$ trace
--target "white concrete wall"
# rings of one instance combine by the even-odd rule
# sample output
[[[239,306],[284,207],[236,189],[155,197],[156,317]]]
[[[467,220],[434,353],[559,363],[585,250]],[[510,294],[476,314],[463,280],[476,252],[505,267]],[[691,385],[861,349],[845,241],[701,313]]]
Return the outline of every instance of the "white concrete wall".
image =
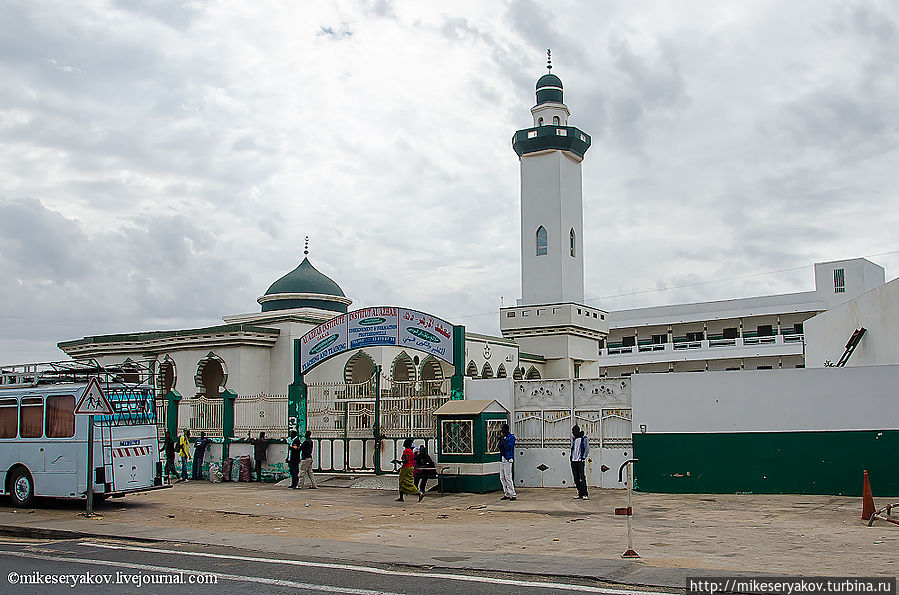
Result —
[[[485,400],[494,399],[504,406],[510,413],[513,409],[513,379],[510,377],[501,379],[477,379],[465,378],[463,391],[465,400]]]
[[[883,284],[885,279],[883,268],[863,258],[850,259],[818,263],[814,264],[816,292],[827,303],[829,308],[841,304]],[[844,269],[844,292],[836,293],[834,285],[834,269]]]
[[[647,433],[682,433],[804,431],[899,429],[899,365],[849,368],[792,369],[758,371],[632,375],[633,433],[640,433],[643,425]]]
[[[818,315],[805,322],[806,352],[806,367],[823,367],[826,360],[837,363],[845,349],[845,344],[856,329],[864,327],[868,330],[845,366],[899,365],[899,279],[895,279],[850,301]]]

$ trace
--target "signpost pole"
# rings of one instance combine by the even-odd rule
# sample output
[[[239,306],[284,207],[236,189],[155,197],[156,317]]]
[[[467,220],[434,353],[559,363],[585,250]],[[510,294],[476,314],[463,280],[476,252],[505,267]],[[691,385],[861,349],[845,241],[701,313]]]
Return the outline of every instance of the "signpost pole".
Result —
[[[373,459],[374,471],[377,476],[381,473],[380,464],[381,437],[380,434],[380,380],[381,366],[374,365],[375,389],[374,420],[373,428],[373,432],[375,444],[374,445]]]
[[[94,424],[94,415],[88,415],[87,460],[87,492],[86,516],[90,518],[93,514],[93,444]]]

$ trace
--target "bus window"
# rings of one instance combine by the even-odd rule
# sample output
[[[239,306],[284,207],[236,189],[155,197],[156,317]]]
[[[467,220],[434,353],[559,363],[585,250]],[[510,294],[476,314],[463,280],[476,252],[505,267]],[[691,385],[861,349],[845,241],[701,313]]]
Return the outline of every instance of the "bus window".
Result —
[[[75,417],[74,413],[75,403],[75,398],[71,395],[64,396],[49,396],[46,400],[46,418],[45,422],[46,434],[47,438],[66,438],[73,437],[75,433]]]
[[[43,407],[43,399],[40,397],[23,397],[21,400],[21,431],[20,436],[23,438],[37,438],[42,437]]]
[[[18,400],[15,398],[4,398],[0,400],[0,438],[16,438],[18,429]]]

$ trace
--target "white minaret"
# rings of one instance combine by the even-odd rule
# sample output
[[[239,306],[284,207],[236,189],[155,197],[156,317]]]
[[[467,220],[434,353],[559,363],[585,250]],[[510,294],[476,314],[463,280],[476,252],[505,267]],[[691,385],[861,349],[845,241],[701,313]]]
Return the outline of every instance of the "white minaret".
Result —
[[[536,82],[536,106],[531,108],[533,127],[517,131],[513,138],[513,148],[520,159],[521,199],[521,274],[522,296],[516,307],[501,309],[500,327],[504,336],[514,338],[525,351],[545,356],[551,378],[579,376],[584,364],[589,369],[598,356],[598,340],[608,333],[607,313],[584,305],[583,210],[581,163],[592,142],[588,134],[568,125],[569,109],[563,102],[562,81],[553,73],[548,51],[548,72]]]

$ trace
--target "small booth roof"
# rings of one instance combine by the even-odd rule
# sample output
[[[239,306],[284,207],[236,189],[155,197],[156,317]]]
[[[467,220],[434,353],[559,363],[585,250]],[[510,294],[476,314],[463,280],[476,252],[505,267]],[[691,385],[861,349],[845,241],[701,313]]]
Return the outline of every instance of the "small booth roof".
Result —
[[[478,415],[482,413],[508,413],[508,410],[496,400],[452,400],[445,403],[433,412],[436,415]]]

